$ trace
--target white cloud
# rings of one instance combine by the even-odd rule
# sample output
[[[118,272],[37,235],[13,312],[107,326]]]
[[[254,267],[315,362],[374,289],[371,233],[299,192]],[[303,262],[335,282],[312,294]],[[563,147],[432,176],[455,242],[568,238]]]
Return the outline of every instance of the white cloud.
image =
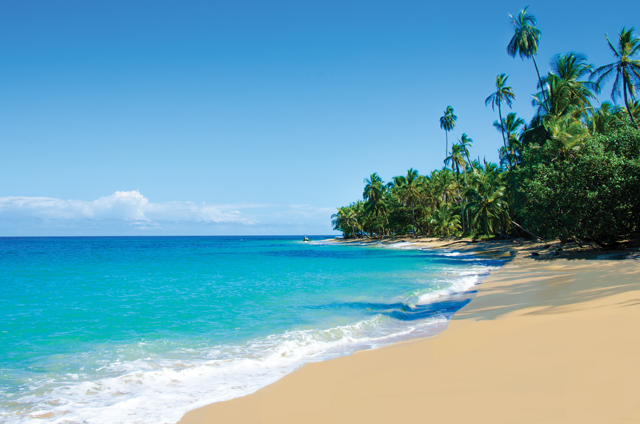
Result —
[[[134,191],[120,191],[91,201],[62,199],[42,197],[0,197],[0,235],[37,235],[37,230],[66,229],[62,232],[82,233],[83,228],[92,228],[91,233],[131,233],[131,231],[150,232],[161,234],[169,232],[180,233],[197,233],[204,228],[210,233],[219,228],[227,232],[244,233],[258,233],[285,234],[304,232],[309,228],[309,233],[330,233],[328,224],[334,208],[322,208],[306,205],[234,204],[212,204],[188,202],[171,202],[153,203],[136,190]],[[130,228],[123,232],[122,228]]]

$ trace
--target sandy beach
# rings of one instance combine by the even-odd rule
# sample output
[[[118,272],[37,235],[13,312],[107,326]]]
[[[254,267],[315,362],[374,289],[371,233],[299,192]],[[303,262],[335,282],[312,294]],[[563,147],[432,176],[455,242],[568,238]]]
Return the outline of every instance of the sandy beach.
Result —
[[[324,362],[310,364],[249,396],[206,406],[187,413],[179,423],[382,423],[407,421],[420,422],[543,423],[640,423],[640,334],[640,254],[636,251],[599,251],[568,246],[556,254],[557,245],[545,246],[539,243],[522,243],[513,241],[480,243],[425,240],[423,245],[509,256],[512,260],[480,284],[476,298],[456,314],[445,331],[434,337],[400,343]],[[531,257],[531,252],[540,252],[539,256]]]

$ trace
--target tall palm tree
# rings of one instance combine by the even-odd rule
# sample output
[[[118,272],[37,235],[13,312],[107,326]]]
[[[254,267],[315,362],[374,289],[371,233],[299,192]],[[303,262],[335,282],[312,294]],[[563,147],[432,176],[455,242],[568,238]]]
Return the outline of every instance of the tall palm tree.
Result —
[[[619,98],[622,92],[626,109],[632,122],[638,127],[638,124],[630,109],[628,95],[634,100],[636,91],[640,86],[640,60],[634,58],[634,56],[640,53],[640,38],[633,35],[634,27],[626,31],[624,26],[618,35],[618,40],[619,48],[616,49],[609,38],[605,34],[608,44],[616,59],[613,63],[598,68],[591,74],[591,79],[596,79],[596,84],[600,85],[615,74],[615,78],[611,95],[614,102]]]
[[[527,58],[532,58],[541,88],[543,85],[535,58],[538,48],[538,44],[540,40],[541,31],[535,27],[537,21],[534,15],[527,13],[528,5],[515,17],[510,14],[514,27],[514,34],[507,47],[507,51],[510,56],[514,57],[518,54],[522,59]]]
[[[445,130],[446,140],[446,147],[445,156],[449,155],[448,146],[448,132],[453,130],[457,121],[457,117],[454,113],[454,109],[449,105],[444,112],[444,115],[440,119],[440,127]]]
[[[498,107],[500,122],[502,122],[501,105],[504,101],[511,109],[512,105],[512,101],[516,99],[512,87],[506,85],[508,77],[503,73],[496,76],[496,91],[486,98],[485,102],[485,106],[491,104],[493,110],[495,111],[495,106]],[[502,131],[503,144],[506,150],[507,146],[506,137],[504,131]]]

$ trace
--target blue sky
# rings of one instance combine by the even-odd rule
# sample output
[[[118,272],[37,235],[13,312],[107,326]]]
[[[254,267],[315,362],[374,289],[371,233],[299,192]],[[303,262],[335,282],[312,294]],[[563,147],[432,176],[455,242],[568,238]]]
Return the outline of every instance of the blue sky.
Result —
[[[528,120],[534,114],[530,102],[537,81],[532,62],[509,57],[505,50],[513,31],[508,16],[528,4],[515,2],[325,1],[232,2],[168,1],[2,1],[0,10],[0,235],[233,234],[331,234],[330,216],[334,209],[361,197],[364,178],[377,171],[385,181],[414,167],[424,174],[443,165],[444,135],[437,122],[447,105],[453,105],[459,121],[449,139],[457,139],[464,131],[475,141],[471,156],[496,161],[501,135],[491,126],[498,114],[484,105],[499,73],[507,73],[517,97],[513,110]],[[603,36],[638,24],[639,1],[619,1],[609,7],[584,2],[530,2],[542,33],[538,62],[544,74],[554,53],[583,52],[596,67],[613,61]],[[608,100],[609,84],[601,99]]]

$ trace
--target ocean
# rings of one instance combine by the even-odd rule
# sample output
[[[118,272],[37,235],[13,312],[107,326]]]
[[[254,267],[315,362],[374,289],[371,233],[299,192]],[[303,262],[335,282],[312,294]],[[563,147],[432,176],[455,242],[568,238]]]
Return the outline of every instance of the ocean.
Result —
[[[310,362],[325,360],[411,338],[429,336],[442,331],[453,314],[472,299],[474,286],[502,262],[447,250],[420,249],[410,243],[347,245],[324,241],[328,236],[314,237],[306,244],[301,237],[237,237],[86,237],[0,238],[0,422],[14,423],[165,423],[178,421],[185,412],[196,407],[249,394]]]

